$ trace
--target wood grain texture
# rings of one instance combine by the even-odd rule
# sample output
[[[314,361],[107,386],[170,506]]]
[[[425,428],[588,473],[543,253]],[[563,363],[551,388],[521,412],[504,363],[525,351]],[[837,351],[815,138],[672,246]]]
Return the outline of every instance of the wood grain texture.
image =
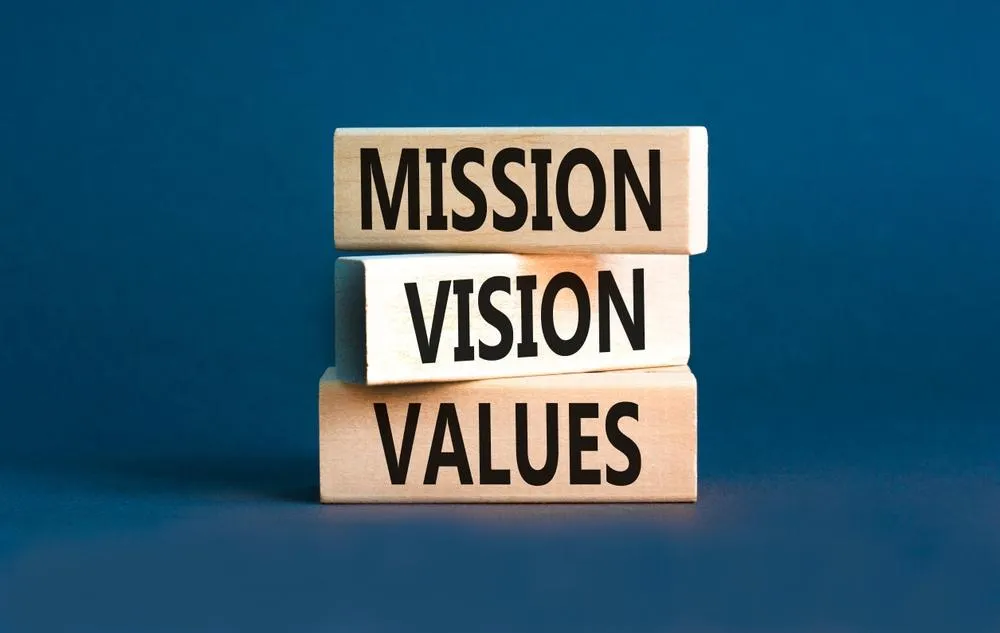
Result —
[[[340,257],[335,264],[336,364],[344,381],[371,385],[416,382],[429,382],[612,370],[687,364],[689,357],[689,330],[688,255],[609,255],[431,254]],[[469,291],[464,311],[459,290]],[[509,328],[505,338],[497,324]]]
[[[445,383],[368,387],[341,382],[332,367],[322,377],[319,388],[320,499],[326,503],[495,502],[694,502],[697,498],[697,390],[695,377],[686,366],[665,368]]]
[[[708,141],[705,127],[593,127],[338,129],[334,135],[334,242],[339,250],[561,253],[602,252],[696,254],[707,250],[708,180]],[[398,213],[396,225],[387,228],[381,210],[395,208]],[[459,230],[455,225],[481,216],[483,224]],[[428,219],[437,209],[443,224],[432,230]],[[546,211],[552,225],[544,229],[535,216]],[[591,154],[597,163],[577,162],[582,152]],[[371,224],[366,229],[363,220],[366,196]],[[476,214],[476,188],[481,192],[482,213]],[[573,229],[564,217],[588,226]],[[595,180],[595,172],[603,182],[603,197]],[[412,203],[417,224],[408,221]],[[645,213],[656,218],[657,224],[647,224]],[[527,218],[521,225],[508,218]],[[633,171],[626,174],[624,156]],[[377,149],[377,165],[370,160]]]

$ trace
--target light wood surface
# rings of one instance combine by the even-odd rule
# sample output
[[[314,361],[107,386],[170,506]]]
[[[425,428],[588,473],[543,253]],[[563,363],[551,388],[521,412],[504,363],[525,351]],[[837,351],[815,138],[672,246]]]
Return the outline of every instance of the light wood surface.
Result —
[[[322,502],[356,503],[377,502],[691,502],[697,499],[697,390],[695,378],[687,366],[537,377],[371,387],[349,384],[338,380],[336,368],[327,370],[319,385],[320,498]]]
[[[689,358],[689,330],[688,255],[576,255],[454,254],[405,254],[338,258],[335,267],[336,364],[343,380],[356,383],[383,384],[444,381],[613,370],[686,364]]]
[[[600,252],[698,254],[707,250],[708,144],[705,127],[598,127],[339,129],[334,133],[334,244],[340,250],[563,253]]]

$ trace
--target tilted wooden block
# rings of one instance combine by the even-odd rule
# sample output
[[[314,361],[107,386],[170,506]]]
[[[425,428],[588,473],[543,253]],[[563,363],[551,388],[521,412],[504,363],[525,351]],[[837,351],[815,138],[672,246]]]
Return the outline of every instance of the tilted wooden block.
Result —
[[[624,369],[686,364],[689,357],[688,255],[625,255],[404,254],[339,258],[335,265],[335,319],[336,363],[343,381],[372,384],[444,381]]]
[[[334,236],[336,248],[347,250],[516,252],[520,253],[573,252],[607,252],[697,254],[707,249],[708,163],[707,130],[703,127],[539,127],[531,128],[494,128],[336,129],[334,136]]]
[[[322,502],[689,502],[697,499],[697,422],[696,381],[688,367],[678,367],[445,383],[366,387],[338,381],[335,368],[327,371],[321,379],[319,394],[320,497]]]

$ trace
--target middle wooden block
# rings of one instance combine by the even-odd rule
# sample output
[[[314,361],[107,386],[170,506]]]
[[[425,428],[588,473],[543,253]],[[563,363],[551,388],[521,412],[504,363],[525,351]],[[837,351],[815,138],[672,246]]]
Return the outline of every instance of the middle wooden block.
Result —
[[[682,365],[690,360],[688,255],[642,255],[620,254],[565,255],[457,254],[413,254],[343,257],[337,260],[335,277],[336,363],[341,381],[365,384],[435,382]]]

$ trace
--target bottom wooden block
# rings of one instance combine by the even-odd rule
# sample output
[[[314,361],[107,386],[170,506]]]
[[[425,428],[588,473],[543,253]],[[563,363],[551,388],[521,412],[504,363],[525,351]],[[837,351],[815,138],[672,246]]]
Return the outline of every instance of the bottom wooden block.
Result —
[[[697,496],[697,446],[696,379],[686,366],[662,368],[441,383],[370,386],[341,383],[332,367],[321,378],[319,393],[320,498],[323,503],[497,502],[693,502]]]

